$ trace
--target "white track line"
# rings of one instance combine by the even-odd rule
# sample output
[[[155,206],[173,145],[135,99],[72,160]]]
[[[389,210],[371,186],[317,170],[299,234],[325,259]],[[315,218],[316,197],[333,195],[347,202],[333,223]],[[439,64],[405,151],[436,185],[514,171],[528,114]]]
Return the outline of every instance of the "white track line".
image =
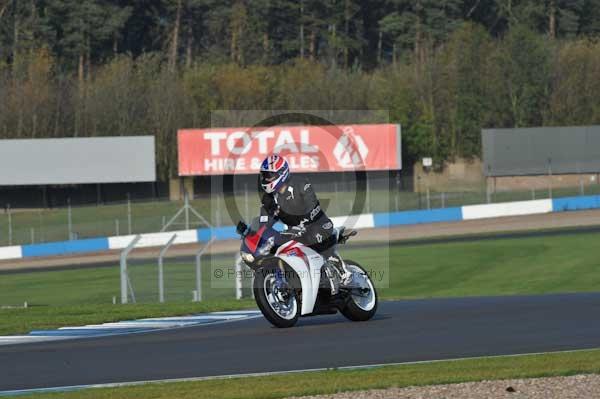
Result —
[[[59,328],[59,330],[84,329],[107,329],[130,328],[165,328],[181,326],[198,325],[205,324],[201,322],[220,320],[243,319],[249,318],[247,315],[216,315],[194,316],[175,317],[151,318],[137,320],[105,323],[101,324],[95,324],[82,326],[64,327]]]
[[[20,343],[42,342],[47,341],[61,340],[65,338],[61,336],[45,336],[23,335],[18,335],[14,336],[0,336],[0,345],[6,345]],[[79,336],[72,336],[68,338],[76,338]]]
[[[586,349],[525,353],[506,355],[479,356],[475,357],[404,362],[373,364],[365,365],[345,366],[330,368],[320,368],[267,372],[222,375],[155,380],[137,381],[114,383],[81,385],[28,389],[22,390],[0,391],[0,397],[14,396],[39,393],[64,392],[88,389],[113,388],[136,386],[151,384],[159,384],[183,382],[190,382],[210,380],[261,377],[292,374],[342,370],[348,371],[353,370],[370,369],[394,366],[438,363],[443,362],[457,362],[469,360],[504,358],[511,358],[535,355],[557,354],[564,353],[575,353],[592,350],[597,350],[597,348]]]
[[[158,321],[154,322],[131,322],[115,323],[111,323],[96,325],[90,325],[75,327],[62,327],[57,330],[95,330],[93,329],[102,330],[107,330],[109,329],[114,330],[119,329],[142,328],[165,328],[181,326],[195,325],[202,324],[197,322],[161,322]]]
[[[258,310],[243,310],[239,311],[225,311],[211,312],[210,314],[216,315],[220,315],[239,314],[256,315],[262,313]]]
[[[167,321],[172,320],[188,320],[192,321],[197,320],[201,321],[202,320],[211,320],[234,319],[239,319],[246,318],[249,316],[240,314],[222,315],[215,315],[211,314],[199,316],[171,317],[158,318],[154,318],[140,319],[142,321],[156,321],[163,320]]]
[[[181,328],[201,326],[206,326],[242,320],[248,320],[261,317],[260,311],[231,311],[229,312],[222,312],[208,313],[203,315],[189,316],[178,316],[159,318],[151,318],[93,325],[77,326],[68,326],[48,331],[55,331],[57,335],[26,335],[0,336],[0,346],[40,342],[104,337],[111,336],[155,332]],[[78,335],[71,332],[78,330],[99,330],[98,334],[84,334]],[[139,329],[139,331],[128,331],[132,329]],[[64,335],[59,334],[64,331]]]

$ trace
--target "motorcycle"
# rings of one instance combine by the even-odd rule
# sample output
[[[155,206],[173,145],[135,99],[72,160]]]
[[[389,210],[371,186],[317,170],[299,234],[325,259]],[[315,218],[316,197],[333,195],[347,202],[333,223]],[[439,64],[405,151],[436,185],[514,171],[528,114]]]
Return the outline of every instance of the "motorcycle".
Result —
[[[279,232],[271,224],[259,225],[256,218],[248,230],[244,222],[238,223],[238,231],[242,236],[240,255],[244,263],[254,271],[253,292],[257,305],[266,319],[276,327],[285,328],[294,326],[300,317],[304,317],[341,312],[347,319],[354,321],[365,321],[371,319],[377,311],[378,299],[375,287],[365,269],[356,262],[349,260],[343,261],[352,275],[351,281],[342,283],[339,269],[327,261],[318,253],[298,240],[302,234],[302,230],[290,229]],[[338,244],[345,244],[350,237],[357,235],[357,231],[348,231],[343,227],[335,229],[335,237]]]

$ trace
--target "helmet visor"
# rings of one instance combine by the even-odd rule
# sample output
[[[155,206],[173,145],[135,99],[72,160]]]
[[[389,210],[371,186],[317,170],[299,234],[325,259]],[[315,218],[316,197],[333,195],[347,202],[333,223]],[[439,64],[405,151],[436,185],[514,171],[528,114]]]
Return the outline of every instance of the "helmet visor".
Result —
[[[280,175],[276,172],[266,171],[262,171],[261,174],[261,179],[263,183],[268,183],[272,182],[278,178],[279,176]]]

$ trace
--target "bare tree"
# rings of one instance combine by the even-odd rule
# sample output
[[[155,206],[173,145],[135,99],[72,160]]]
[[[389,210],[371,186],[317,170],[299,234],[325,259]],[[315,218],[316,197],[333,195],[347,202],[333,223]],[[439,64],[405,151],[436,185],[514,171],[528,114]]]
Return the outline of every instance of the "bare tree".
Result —
[[[171,39],[170,43],[169,58],[168,62],[170,71],[173,72],[175,69],[177,62],[178,43],[181,20],[182,4],[182,0],[177,0],[176,15],[173,27]]]

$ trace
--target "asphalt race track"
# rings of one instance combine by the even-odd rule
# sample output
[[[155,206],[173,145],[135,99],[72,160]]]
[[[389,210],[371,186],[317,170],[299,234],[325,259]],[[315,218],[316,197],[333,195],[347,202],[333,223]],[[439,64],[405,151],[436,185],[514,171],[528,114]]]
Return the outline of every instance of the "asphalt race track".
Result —
[[[161,332],[45,343],[24,344],[0,347],[0,391],[79,385],[235,374],[459,358],[489,355],[513,354],[593,348],[600,347],[600,294],[593,294],[433,299],[381,303],[378,315],[371,322],[353,323],[338,315],[301,319],[297,327],[284,330],[273,328],[262,318],[171,330]]]

